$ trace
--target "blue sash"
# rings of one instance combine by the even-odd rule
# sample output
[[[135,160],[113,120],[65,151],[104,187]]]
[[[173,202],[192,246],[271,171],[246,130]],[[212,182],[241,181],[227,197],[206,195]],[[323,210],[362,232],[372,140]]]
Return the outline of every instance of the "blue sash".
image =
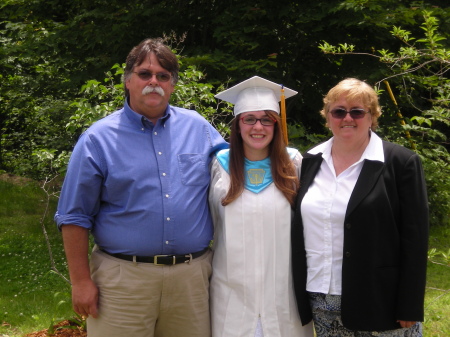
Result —
[[[245,173],[245,183],[244,188],[254,193],[258,193],[262,191],[267,187],[273,182],[271,171],[270,158],[266,158],[259,161],[252,161],[245,159],[244,167]],[[229,149],[225,149],[218,152],[216,156],[221,166],[225,169],[228,174],[230,174],[229,169]]]
[[[270,158],[266,158],[260,161],[251,161],[245,158],[244,168],[245,172],[245,181],[244,188],[252,192],[257,193],[262,191],[273,182],[271,171],[271,165]],[[229,149],[225,149],[219,151],[216,155],[219,162],[228,174],[230,174],[229,169]],[[286,149],[291,159],[293,159],[298,152],[296,149],[291,148],[287,147]]]

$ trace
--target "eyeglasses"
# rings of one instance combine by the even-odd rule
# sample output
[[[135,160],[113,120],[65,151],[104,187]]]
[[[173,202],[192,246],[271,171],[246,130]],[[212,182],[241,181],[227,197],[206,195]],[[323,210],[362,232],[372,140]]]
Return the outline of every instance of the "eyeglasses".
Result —
[[[170,80],[171,78],[171,74],[169,73],[158,73],[154,74],[147,70],[141,70],[136,72],[135,72],[141,80],[146,81],[150,80],[153,76],[156,76],[156,79],[160,82],[166,82]]]
[[[240,119],[244,124],[251,125],[255,125],[257,122],[258,120],[264,126],[272,126],[277,122],[276,120],[269,117],[263,117],[259,119],[253,116],[244,116],[246,117],[241,117]]]
[[[353,108],[348,111],[346,109],[342,108],[336,108],[330,111],[330,112],[333,118],[340,119],[342,119],[346,117],[347,113],[349,113],[352,119],[360,119],[364,117],[366,113],[370,113],[369,112],[364,110],[365,109],[357,108]]]

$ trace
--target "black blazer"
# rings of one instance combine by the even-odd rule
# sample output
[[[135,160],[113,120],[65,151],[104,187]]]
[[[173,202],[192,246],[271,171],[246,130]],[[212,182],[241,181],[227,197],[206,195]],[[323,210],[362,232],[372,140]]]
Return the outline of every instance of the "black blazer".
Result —
[[[428,202],[423,172],[420,160],[417,154],[401,146],[383,141],[385,162],[365,160],[359,177],[349,200],[344,223],[344,235],[341,309],[342,321],[345,327],[352,330],[379,331],[400,328],[396,320],[423,321],[428,241]],[[303,158],[301,171],[300,186],[292,230],[292,260],[294,285],[299,311],[303,325],[311,321],[312,315],[306,290],[307,266],[300,204],[322,163],[322,154],[313,155],[306,153]]]

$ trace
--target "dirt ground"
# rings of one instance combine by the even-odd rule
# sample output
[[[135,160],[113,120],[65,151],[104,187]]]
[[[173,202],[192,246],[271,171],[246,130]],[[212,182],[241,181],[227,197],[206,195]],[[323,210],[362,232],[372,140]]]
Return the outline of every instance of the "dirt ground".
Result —
[[[30,179],[21,177],[6,173],[2,173],[1,175],[0,173],[0,180],[17,185],[21,185],[20,186],[27,184],[26,183],[33,181]]]
[[[72,324],[67,320],[66,320],[54,325],[55,329],[55,333],[50,335],[48,334],[48,330],[46,329],[40,331],[27,334],[23,337],[46,337],[50,336],[61,337],[86,337],[87,335],[86,331],[83,331],[80,327],[66,328],[60,328],[64,326],[69,326]]]

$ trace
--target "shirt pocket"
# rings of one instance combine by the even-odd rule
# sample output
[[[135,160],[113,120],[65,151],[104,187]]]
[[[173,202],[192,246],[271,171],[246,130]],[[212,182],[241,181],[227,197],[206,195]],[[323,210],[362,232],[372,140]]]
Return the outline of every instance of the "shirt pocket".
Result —
[[[210,177],[209,172],[207,166],[205,155],[201,154],[179,154],[178,157],[180,174],[181,176],[181,181],[184,185],[199,186],[206,185],[209,183]]]

